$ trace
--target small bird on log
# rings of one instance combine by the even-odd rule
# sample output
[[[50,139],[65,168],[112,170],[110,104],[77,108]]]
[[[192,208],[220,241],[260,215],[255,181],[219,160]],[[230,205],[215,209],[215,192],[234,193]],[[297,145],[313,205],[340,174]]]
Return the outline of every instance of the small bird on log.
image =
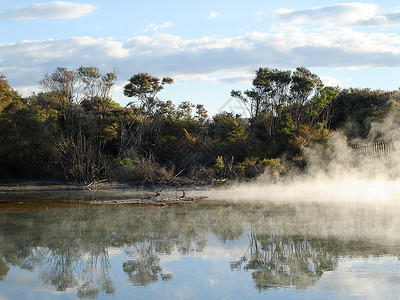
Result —
[[[183,193],[181,197],[179,198],[182,198],[186,197],[185,192],[184,190]]]

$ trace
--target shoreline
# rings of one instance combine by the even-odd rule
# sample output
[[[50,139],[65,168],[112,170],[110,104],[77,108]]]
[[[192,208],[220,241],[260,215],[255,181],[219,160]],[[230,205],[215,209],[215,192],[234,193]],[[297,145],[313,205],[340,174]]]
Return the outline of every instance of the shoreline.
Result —
[[[92,182],[88,184],[53,180],[0,180],[0,192],[4,190],[18,190],[31,189],[36,191],[39,190],[82,190],[92,190],[97,189],[101,190],[112,189],[127,189],[143,191],[164,190],[207,190],[211,188],[215,188],[227,183],[229,181],[218,181],[213,184],[207,184],[202,182],[197,184],[192,184],[178,185],[171,183],[162,182],[151,184],[130,184],[126,183],[102,181],[96,182]]]
[[[151,205],[166,206],[170,204],[182,204],[200,201],[208,198],[203,192],[210,190],[210,187],[201,186],[181,187],[154,185],[142,185],[130,186],[125,184],[104,182],[90,185],[40,180],[42,181],[31,181],[0,183],[0,210],[4,210],[7,207],[20,207],[22,210],[34,207],[38,208],[43,207],[47,209],[51,207],[101,206],[120,205]]]

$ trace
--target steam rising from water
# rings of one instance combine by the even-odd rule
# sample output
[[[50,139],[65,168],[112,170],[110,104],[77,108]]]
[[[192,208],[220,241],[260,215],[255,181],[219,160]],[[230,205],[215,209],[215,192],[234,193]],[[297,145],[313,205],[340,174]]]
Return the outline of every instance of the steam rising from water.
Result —
[[[338,132],[332,135],[326,147],[318,146],[306,148],[304,152],[304,157],[307,162],[307,170],[301,174],[293,170],[288,170],[289,176],[278,178],[272,176],[268,170],[254,182],[246,184],[238,184],[230,188],[213,192],[211,197],[218,200],[249,201],[294,201],[343,202],[350,203],[367,202],[377,204],[389,203],[394,204],[400,203],[400,167],[399,150],[395,151],[400,143],[395,141],[400,137],[400,132],[396,126],[394,117],[390,116],[381,123],[372,124],[368,140],[358,140],[357,144],[370,145],[378,138],[383,141],[392,141],[392,147],[388,155],[378,155],[372,156],[364,155],[349,146],[344,136]]]

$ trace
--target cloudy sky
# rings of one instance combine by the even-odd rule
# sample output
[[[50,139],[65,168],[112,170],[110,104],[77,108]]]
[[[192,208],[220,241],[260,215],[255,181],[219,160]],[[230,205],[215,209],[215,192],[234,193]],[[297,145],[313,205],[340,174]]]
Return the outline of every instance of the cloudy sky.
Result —
[[[45,73],[51,74],[58,66],[74,69],[82,65],[99,67],[104,73],[115,69],[118,73],[118,83],[113,92],[113,99],[124,105],[130,101],[122,95],[123,86],[132,75],[143,71],[160,77],[171,76],[176,81],[158,95],[164,100],[172,99],[176,104],[185,101],[204,104],[212,115],[222,110],[236,110],[230,100],[230,90],[235,89],[243,90],[251,87],[251,81],[257,68],[266,67],[292,70],[299,66],[305,66],[322,78],[326,85],[338,85],[342,87],[368,87],[373,89],[394,90],[400,88],[400,2],[393,0],[353,2],[343,1],[282,0],[278,1],[252,0],[244,1],[228,0],[198,1],[176,0],[121,0],[39,1],[0,0],[0,72],[6,76],[12,87],[25,96],[39,89],[38,83]]]

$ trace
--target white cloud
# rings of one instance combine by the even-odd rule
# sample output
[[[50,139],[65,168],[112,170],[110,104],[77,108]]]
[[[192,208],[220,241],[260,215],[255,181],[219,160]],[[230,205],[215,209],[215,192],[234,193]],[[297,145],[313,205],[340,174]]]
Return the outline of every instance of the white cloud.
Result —
[[[94,5],[88,4],[82,4],[70,2],[54,1],[55,2],[43,3],[39,3],[24,7],[17,8],[13,10],[0,14],[0,18],[15,19],[29,21],[43,19],[70,19],[82,17],[88,15],[98,8]]]
[[[229,83],[246,82],[251,78],[250,72],[261,66],[292,69],[298,66],[305,66],[311,68],[354,69],[380,67],[395,68],[400,67],[400,34],[393,31],[374,32],[357,31],[348,27],[307,28],[289,23],[289,16],[295,16],[294,22],[305,22],[314,12],[316,21],[322,22],[321,14],[329,12],[333,15],[326,19],[327,25],[342,12],[339,22],[343,24],[352,20],[345,12],[354,11],[355,7],[364,8],[354,19],[355,23],[370,21],[379,15],[376,5],[364,5],[358,2],[351,5],[338,5],[297,12],[280,10],[276,16],[285,22],[285,26],[275,26],[264,32],[252,31],[245,34],[231,37],[208,36],[192,39],[185,39],[178,35],[155,33],[151,36],[143,35],[123,40],[108,38],[76,37],[58,40],[28,41],[6,44],[0,44],[1,70],[14,88],[32,86],[36,86],[44,74],[53,72],[59,66],[73,68],[83,65],[95,65],[106,71],[117,69],[120,80],[128,79],[134,72],[147,72],[160,76],[171,76],[185,80],[191,79],[198,81],[214,83],[223,82]],[[159,25],[151,23],[146,30],[160,30],[172,25],[171,21]],[[334,78],[326,78],[326,82],[335,82]]]
[[[207,18],[209,19],[213,19],[219,16],[219,13],[215,11],[214,11],[210,13]]]
[[[246,84],[251,83],[254,76],[254,72],[249,72],[248,69],[241,70],[230,72],[219,72],[219,71],[208,73],[196,73],[182,74],[178,74],[173,78],[182,82],[199,82],[216,83],[220,82],[224,83],[241,84],[245,83]]]
[[[175,76],[174,77],[175,80],[178,80],[182,82],[199,82],[216,83],[218,80],[214,78],[208,74],[199,73],[201,74],[192,73],[194,74],[178,74]]]
[[[296,64],[301,63],[318,67],[325,67],[332,63],[331,58],[336,57],[334,64],[338,67],[361,66],[396,66],[400,65],[398,42],[400,35],[379,33],[369,34],[346,29],[322,32],[308,32],[304,31],[267,33],[251,32],[245,35],[230,38],[204,37],[200,39],[184,40],[180,36],[164,34],[156,34],[151,37],[145,36],[139,36],[121,42],[110,39],[82,37],[60,40],[34,41],[23,41],[11,44],[0,44],[0,51],[3,61],[3,65],[17,66],[21,64],[29,66],[35,63],[50,61],[54,59],[71,64],[78,63],[83,58],[90,56],[92,61],[100,61],[104,59],[117,59],[130,61],[135,58],[140,58],[154,66],[156,61],[165,64],[169,62],[176,64],[174,68],[184,73],[193,67],[215,71],[227,69],[238,66],[242,68],[261,61],[268,63],[277,63],[289,60]],[[318,51],[318,57],[311,55]]]
[[[314,23],[327,26],[400,26],[400,12],[398,11],[388,14],[379,14],[379,8],[377,4],[370,4],[359,2],[353,2],[351,3],[343,3],[330,6],[321,6],[303,10],[278,9],[275,13],[275,18],[281,22],[291,24]]]
[[[144,30],[145,32],[150,31],[159,31],[164,29],[173,25],[173,23],[168,21],[161,24],[157,24],[151,23],[147,26],[146,26]]]
[[[268,13],[268,11],[264,10],[265,11],[261,11],[257,12],[255,18],[256,22],[259,22],[263,20],[264,18]]]
[[[321,75],[320,77],[325,86],[341,86],[343,82],[342,81],[342,80],[335,78],[331,76]]]

